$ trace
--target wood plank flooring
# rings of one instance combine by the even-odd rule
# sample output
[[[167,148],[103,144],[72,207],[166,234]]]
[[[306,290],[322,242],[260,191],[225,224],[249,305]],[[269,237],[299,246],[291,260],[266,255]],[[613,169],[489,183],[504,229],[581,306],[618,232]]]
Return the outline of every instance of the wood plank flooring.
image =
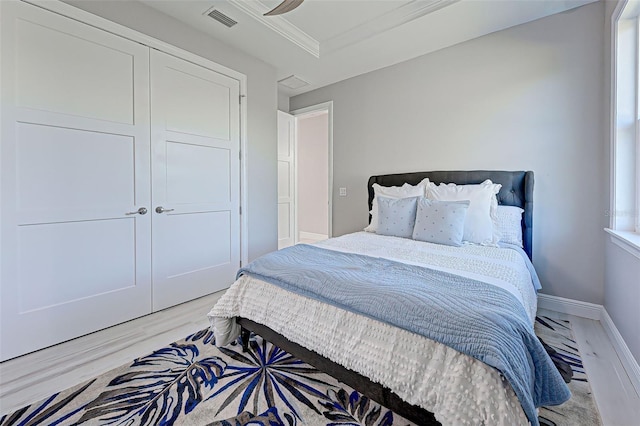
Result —
[[[193,301],[30,354],[0,363],[0,415],[41,399],[112,369],[208,326],[207,313],[224,292],[220,292]],[[572,322],[573,329],[602,419],[605,426],[640,426],[640,397],[635,391],[603,328],[599,322],[551,311],[540,310],[541,314],[560,319],[567,319]]]
[[[224,291],[223,291],[152,314],[29,354],[0,363],[0,415],[47,397],[58,391],[68,388],[133,360],[209,326],[207,314]],[[38,338],[36,332],[29,338]]]
[[[640,425],[640,397],[636,392],[601,323],[597,321],[565,314],[540,309],[537,313],[558,319],[568,319],[571,323],[574,336],[582,357],[585,370],[589,379],[594,397],[604,425],[609,426],[635,426]]]

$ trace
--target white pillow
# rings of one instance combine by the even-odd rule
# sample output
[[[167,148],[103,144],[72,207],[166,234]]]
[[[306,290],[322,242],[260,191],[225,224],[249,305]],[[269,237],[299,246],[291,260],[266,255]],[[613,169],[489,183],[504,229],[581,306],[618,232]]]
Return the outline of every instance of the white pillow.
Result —
[[[465,220],[463,240],[468,242],[486,245],[496,245],[500,238],[500,233],[497,228],[496,219],[496,213],[498,205],[496,195],[501,188],[501,184],[493,184],[489,179],[482,183],[475,185],[466,185],[446,184],[442,183],[438,186],[431,182],[427,187],[427,198],[442,201],[460,201],[469,200],[470,203]]]
[[[497,207],[496,216],[496,223],[501,235],[500,241],[506,243],[518,245],[519,247],[523,247],[522,222],[522,216],[524,211],[522,208],[515,206],[509,206],[501,205]]]
[[[378,205],[377,196],[382,196],[390,198],[398,199],[416,197],[421,197],[425,195],[425,188],[429,183],[429,179],[426,178],[415,186],[407,183],[400,187],[396,186],[390,187],[384,187],[374,183],[372,186],[374,190],[374,198],[372,204],[372,209],[370,213],[372,217],[369,225],[363,229],[364,231],[376,233],[378,225]]]

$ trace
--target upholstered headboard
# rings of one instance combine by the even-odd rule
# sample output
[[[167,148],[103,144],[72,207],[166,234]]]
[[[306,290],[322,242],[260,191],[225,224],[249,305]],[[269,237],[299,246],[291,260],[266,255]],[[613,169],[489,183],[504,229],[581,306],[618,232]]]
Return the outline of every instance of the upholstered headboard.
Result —
[[[369,204],[369,211],[371,210],[374,193],[372,185],[376,183],[382,186],[402,186],[405,182],[415,186],[425,178],[429,178],[432,183],[478,184],[489,178],[492,182],[502,184],[502,188],[497,196],[498,203],[502,205],[518,206],[524,209],[522,225],[524,249],[528,256],[532,259],[532,226],[534,173],[530,171],[428,171],[409,173],[382,175],[370,177],[368,182]]]

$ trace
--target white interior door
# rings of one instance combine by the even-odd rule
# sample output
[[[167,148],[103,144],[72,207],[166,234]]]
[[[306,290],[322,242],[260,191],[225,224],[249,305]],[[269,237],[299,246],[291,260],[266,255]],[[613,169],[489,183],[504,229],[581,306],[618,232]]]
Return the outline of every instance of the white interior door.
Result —
[[[296,121],[295,117],[282,111],[278,111],[277,125],[278,131],[278,249],[290,246],[297,242],[295,225],[296,221],[295,208],[296,193],[295,184],[295,153]]]
[[[151,259],[150,232],[151,214],[136,214],[137,209],[150,208],[150,173],[148,49],[138,44],[21,2],[1,2],[1,67],[0,96],[2,100],[0,140],[1,199],[0,258],[1,319],[0,358],[4,360],[143,315],[151,311]]]
[[[239,102],[239,81],[202,67],[160,52],[151,51],[151,66],[153,217],[153,308],[158,310],[226,288],[234,281],[240,261],[239,145],[240,141]]]

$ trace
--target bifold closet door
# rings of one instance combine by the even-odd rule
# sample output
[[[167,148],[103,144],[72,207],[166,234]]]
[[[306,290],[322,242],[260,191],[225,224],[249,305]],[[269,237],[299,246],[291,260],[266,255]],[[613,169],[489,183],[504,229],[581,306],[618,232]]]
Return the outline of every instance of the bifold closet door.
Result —
[[[158,310],[226,288],[233,282],[240,263],[240,159],[239,82],[211,70],[157,51],[151,50],[152,183],[153,273],[153,309]]]
[[[0,153],[1,204],[0,253],[1,323],[0,358],[4,360],[134,318],[151,312],[151,221],[150,206],[149,48],[22,2],[1,2],[1,67],[0,94],[2,99]]]

